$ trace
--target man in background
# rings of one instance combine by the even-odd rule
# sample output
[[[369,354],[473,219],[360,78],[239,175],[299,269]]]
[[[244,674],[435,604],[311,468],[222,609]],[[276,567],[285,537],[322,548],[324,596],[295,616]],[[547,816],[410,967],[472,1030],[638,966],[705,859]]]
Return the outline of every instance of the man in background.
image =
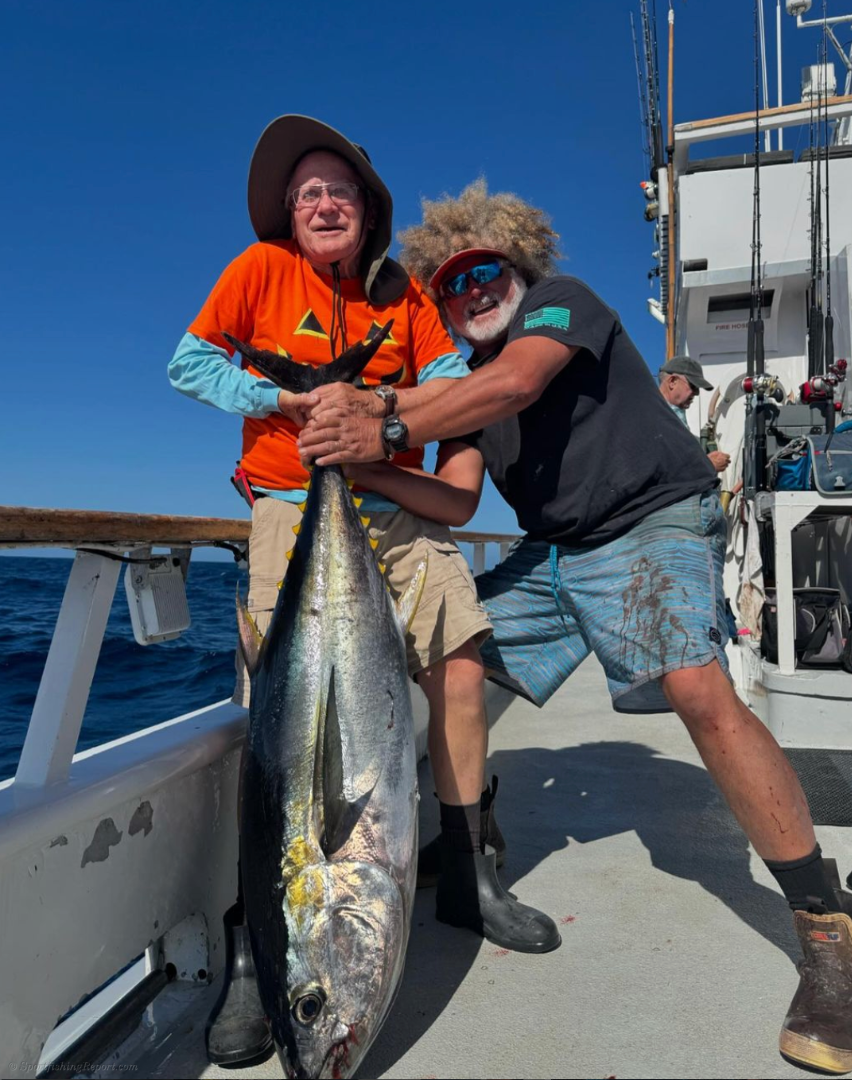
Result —
[[[669,360],[659,369],[658,378],[661,393],[677,416],[688,426],[685,410],[689,407],[701,388],[710,391],[714,389],[704,377],[702,367],[699,362],[687,356],[676,356]],[[717,473],[723,472],[730,462],[730,456],[719,449],[710,452],[707,456]]]

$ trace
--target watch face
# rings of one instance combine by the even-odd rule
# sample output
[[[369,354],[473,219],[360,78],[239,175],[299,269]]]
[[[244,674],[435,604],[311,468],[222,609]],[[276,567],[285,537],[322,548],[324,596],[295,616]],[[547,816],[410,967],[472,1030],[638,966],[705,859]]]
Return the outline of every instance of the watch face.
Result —
[[[392,445],[400,442],[404,445],[408,432],[407,427],[403,421],[398,418],[392,418],[385,422],[383,430],[384,436]]]

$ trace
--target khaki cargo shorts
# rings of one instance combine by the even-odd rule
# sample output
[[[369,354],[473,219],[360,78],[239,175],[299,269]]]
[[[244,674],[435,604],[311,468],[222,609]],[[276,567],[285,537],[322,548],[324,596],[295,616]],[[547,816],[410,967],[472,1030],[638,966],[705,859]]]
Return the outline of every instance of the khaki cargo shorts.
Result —
[[[423,595],[406,638],[409,673],[413,677],[447,657],[471,638],[479,646],[491,633],[491,623],[477,596],[472,575],[448,528],[401,510],[370,513],[369,535],[378,541],[376,556],[386,567],[386,580],[394,600],[403,593],[421,561],[429,559]],[[286,554],[294,545],[293,526],[299,522],[302,514],[295,505],[273,497],[258,498],[252,509],[252,529],[249,542],[249,584],[248,607],[262,634],[268,629],[288,563]],[[236,659],[237,678],[233,701],[248,706],[249,684],[239,647]]]

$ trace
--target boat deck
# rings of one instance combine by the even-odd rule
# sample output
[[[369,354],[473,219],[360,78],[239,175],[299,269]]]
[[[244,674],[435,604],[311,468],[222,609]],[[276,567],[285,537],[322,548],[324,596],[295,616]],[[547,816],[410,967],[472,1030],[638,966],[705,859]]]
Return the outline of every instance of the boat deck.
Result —
[[[723,803],[680,722],[673,716],[623,717],[612,712],[601,669],[592,658],[542,710],[515,699],[493,724],[488,769],[500,777],[499,819],[509,845],[501,880],[523,899],[550,913],[562,927],[563,947],[547,956],[516,955],[434,921],[432,889],[418,893],[404,980],[394,1010],[359,1072],[363,1078],[476,1078],[784,1078],[804,1075],[777,1054],[778,1031],[798,981],[794,965],[799,949],[786,903]],[[284,1076],[276,1059],[248,1070],[221,1070],[207,1065],[203,1041],[204,1019],[219,990],[217,982],[205,989],[167,990],[149,1012],[146,1026],[123,1047],[114,1066],[96,1075],[182,1078]],[[825,853],[836,857],[845,875],[852,866],[852,830],[824,827],[817,830]],[[433,835],[438,814],[427,766],[421,780],[424,838]]]

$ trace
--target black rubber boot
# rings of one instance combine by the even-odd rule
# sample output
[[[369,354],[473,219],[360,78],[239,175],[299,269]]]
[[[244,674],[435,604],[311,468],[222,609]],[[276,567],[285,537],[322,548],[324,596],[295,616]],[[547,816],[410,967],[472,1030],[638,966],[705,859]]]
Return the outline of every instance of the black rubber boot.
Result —
[[[273,1052],[273,1043],[259,995],[250,944],[248,928],[244,922],[242,904],[237,903],[225,913],[226,962],[223,988],[205,1027],[205,1041],[209,1062],[222,1066],[243,1067],[258,1063]]]
[[[502,867],[505,861],[506,842],[496,821],[493,807],[498,788],[498,777],[493,775],[491,786],[485,788],[480,797],[481,843],[493,847],[496,853],[497,867]],[[437,836],[418,851],[417,889],[432,887],[437,885],[441,870],[440,836]]]
[[[557,948],[561,943],[561,937],[554,922],[547,915],[520,903],[503,889],[496,876],[496,852],[488,845],[483,852],[460,852],[441,841],[439,847],[442,865],[437,891],[436,918],[452,926],[470,928],[493,943],[509,950],[528,953],[545,953]]]

